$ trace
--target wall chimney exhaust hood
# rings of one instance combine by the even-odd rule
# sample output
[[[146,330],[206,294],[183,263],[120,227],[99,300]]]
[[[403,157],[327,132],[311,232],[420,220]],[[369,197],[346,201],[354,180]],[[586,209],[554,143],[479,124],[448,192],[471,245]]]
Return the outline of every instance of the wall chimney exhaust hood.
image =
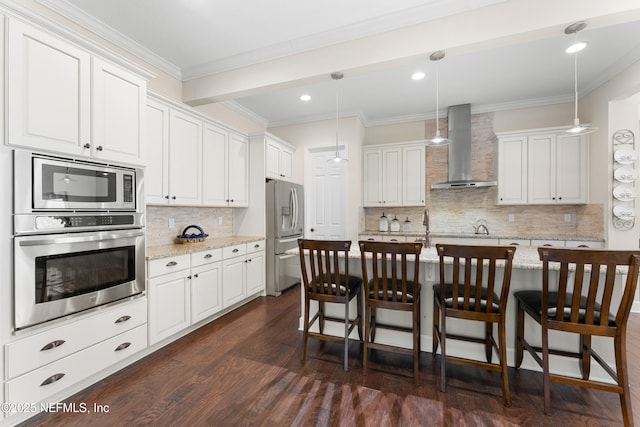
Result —
[[[486,187],[498,185],[496,181],[484,181],[474,180],[471,173],[472,169],[471,134],[471,108],[470,103],[448,107],[448,138],[452,141],[448,146],[448,182],[432,184],[430,189],[447,189]]]

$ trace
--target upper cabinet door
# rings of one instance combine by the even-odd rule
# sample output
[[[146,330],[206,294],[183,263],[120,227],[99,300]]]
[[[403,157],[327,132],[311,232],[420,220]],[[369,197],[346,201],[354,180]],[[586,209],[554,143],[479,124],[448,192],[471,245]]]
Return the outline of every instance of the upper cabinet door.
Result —
[[[201,193],[202,137],[202,121],[193,116],[185,114],[179,111],[171,110],[170,114],[169,141],[169,200],[171,204],[184,205],[201,205],[202,199]]]
[[[93,134],[92,155],[99,158],[132,163],[139,163],[143,139],[144,107],[146,103],[146,81],[119,68],[98,59],[94,57],[93,62]]]
[[[402,206],[402,149],[400,148],[395,148],[391,149],[382,149],[382,177],[383,199],[384,206]]]
[[[249,155],[248,148],[248,141],[247,137],[238,134],[230,133],[228,141],[228,192],[229,206],[234,207],[245,207],[249,205],[248,196],[249,192],[248,185]]]
[[[15,20],[10,20],[8,34],[8,73],[7,77],[8,117],[8,143],[28,147],[44,150],[86,155],[91,143],[90,138],[91,67],[89,54],[53,36]]]
[[[527,149],[528,136],[515,136],[500,138],[498,142],[498,204],[505,204],[509,205],[522,204],[527,204],[527,160],[528,156]]]
[[[402,169],[403,177],[402,181],[403,185],[403,206],[425,206],[425,182],[426,178],[425,163],[425,146],[421,144],[414,146],[403,148],[403,167]]]
[[[556,144],[556,165],[557,169],[556,180],[556,190],[558,203],[575,204],[588,203],[588,135],[583,135],[558,138]]]
[[[202,174],[203,188],[203,205],[216,206],[227,206],[227,170],[228,132],[212,124],[205,122],[203,131],[202,166],[203,170]]]
[[[280,158],[281,148],[279,144],[269,139],[266,139],[266,146],[265,150],[266,162],[266,177],[277,179],[281,178],[280,173]]]
[[[169,107],[163,104],[149,98],[146,112],[147,130],[145,137],[145,147],[144,151],[147,163],[145,174],[144,186],[145,190],[145,202],[149,204],[168,204],[169,200],[169,165],[168,161],[169,153]]]
[[[382,179],[382,151],[379,149],[368,150],[363,150],[363,206],[368,207],[383,206]]]
[[[556,134],[542,134],[540,135],[531,135],[528,139],[528,200],[529,204],[553,204],[557,203],[556,196],[556,157],[555,152]]]

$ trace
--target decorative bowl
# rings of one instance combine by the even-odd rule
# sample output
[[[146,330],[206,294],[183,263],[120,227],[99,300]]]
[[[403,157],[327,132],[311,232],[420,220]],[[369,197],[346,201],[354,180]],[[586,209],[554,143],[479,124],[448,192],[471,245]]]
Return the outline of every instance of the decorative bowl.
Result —
[[[178,241],[183,244],[192,244],[204,242],[208,235],[204,232],[202,228],[196,225],[189,225],[183,230],[182,234],[177,236]],[[199,231],[199,233],[187,233],[191,229],[195,229]]]

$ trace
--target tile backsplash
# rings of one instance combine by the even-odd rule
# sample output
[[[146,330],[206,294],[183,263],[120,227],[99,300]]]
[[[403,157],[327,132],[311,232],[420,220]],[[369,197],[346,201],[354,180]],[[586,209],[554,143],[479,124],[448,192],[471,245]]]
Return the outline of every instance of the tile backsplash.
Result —
[[[146,231],[146,246],[155,246],[172,244],[176,242],[176,236],[181,235],[186,226],[193,225],[198,225],[209,235],[209,239],[218,237],[229,237],[233,235],[233,208],[178,207],[147,206]],[[175,228],[169,229],[169,219],[173,219],[175,223]],[[197,230],[190,230],[189,233],[197,232]],[[218,223],[221,218],[221,224]]]

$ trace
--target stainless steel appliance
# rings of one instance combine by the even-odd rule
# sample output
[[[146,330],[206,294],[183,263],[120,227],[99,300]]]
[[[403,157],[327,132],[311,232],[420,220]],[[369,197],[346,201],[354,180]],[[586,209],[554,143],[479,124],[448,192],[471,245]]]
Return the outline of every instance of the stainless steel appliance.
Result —
[[[142,170],[108,164],[102,164],[83,160],[63,158],[14,149],[14,187],[18,190],[14,196],[14,212],[21,214],[44,211],[142,211],[141,196]]]
[[[267,234],[266,247],[267,262],[266,267],[266,294],[278,296],[285,290],[300,281],[300,268],[298,256],[284,254],[288,250],[297,247],[297,239],[303,237],[304,225],[304,193],[301,185],[288,182],[273,180],[266,180],[266,230]]]
[[[143,173],[141,169],[62,158],[16,150],[14,154],[14,325],[16,330],[80,312],[97,306],[143,294],[145,290],[144,265],[145,241],[142,190]]]

